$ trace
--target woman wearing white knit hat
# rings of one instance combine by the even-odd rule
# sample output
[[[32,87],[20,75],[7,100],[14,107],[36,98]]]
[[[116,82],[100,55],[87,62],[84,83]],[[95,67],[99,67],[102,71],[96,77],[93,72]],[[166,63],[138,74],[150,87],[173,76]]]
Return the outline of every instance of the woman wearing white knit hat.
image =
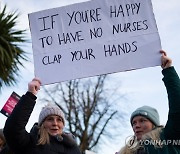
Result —
[[[24,129],[29,119],[35,105],[36,101],[36,94],[37,94],[41,84],[40,79],[34,78],[28,85],[28,92],[22,96],[19,102],[18,102],[9,118],[7,120],[4,129],[4,134],[6,138],[8,145],[12,151],[16,154],[79,154],[81,153],[78,147],[72,134],[68,134],[63,132],[64,127],[65,123],[64,113],[62,111],[59,107],[55,105],[49,104],[43,107],[39,115],[39,119],[37,124],[35,124],[29,133]]]

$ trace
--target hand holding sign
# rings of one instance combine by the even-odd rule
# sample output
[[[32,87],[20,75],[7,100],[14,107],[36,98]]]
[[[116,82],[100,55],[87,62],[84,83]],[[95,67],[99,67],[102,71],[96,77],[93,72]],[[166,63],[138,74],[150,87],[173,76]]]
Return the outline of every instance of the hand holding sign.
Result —
[[[28,83],[28,92],[30,92],[35,95],[37,95],[37,94],[40,89],[41,82],[38,78],[34,78],[31,82]]]
[[[163,50],[161,50],[160,53],[162,54],[161,59],[161,67],[164,69],[168,68],[172,66],[172,59],[171,59],[168,57],[167,56],[166,52]]]

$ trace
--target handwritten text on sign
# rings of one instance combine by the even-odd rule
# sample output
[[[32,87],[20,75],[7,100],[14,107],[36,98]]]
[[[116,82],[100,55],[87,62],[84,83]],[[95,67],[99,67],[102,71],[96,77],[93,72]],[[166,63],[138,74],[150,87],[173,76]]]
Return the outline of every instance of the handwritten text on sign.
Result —
[[[160,56],[159,51],[161,48],[159,36],[152,8],[151,0],[94,0],[86,2],[71,5],[42,11],[29,14],[30,27],[32,36],[33,48],[35,71],[35,75],[40,78],[43,84],[47,84],[84,77],[129,70],[160,65]]]

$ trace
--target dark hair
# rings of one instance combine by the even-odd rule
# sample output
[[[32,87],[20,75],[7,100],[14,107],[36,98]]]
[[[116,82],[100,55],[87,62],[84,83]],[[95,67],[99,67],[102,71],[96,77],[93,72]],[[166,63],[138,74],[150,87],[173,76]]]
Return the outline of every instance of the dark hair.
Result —
[[[0,129],[0,137],[3,141],[3,145],[5,145],[6,141],[3,133],[3,129]]]

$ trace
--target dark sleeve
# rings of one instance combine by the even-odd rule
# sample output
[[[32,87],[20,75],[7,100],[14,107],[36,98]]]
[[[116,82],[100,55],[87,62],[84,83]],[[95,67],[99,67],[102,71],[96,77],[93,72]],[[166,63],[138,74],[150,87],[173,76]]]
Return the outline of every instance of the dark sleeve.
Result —
[[[78,146],[75,146],[73,154],[82,154]]]
[[[76,142],[75,136],[73,134],[69,133],[63,132],[62,136],[63,138],[63,143],[71,147],[72,147],[73,151],[72,149],[73,154],[81,154],[80,150]]]
[[[4,135],[5,135],[8,146],[15,152],[20,150],[21,149],[25,148],[31,144],[31,139],[30,134],[26,131],[25,127],[27,123],[35,105],[36,96],[29,92],[28,92],[24,95],[23,95],[15,107],[13,111],[6,121],[4,129]]]
[[[0,154],[13,154],[13,153],[10,149],[8,145],[6,144],[4,148],[3,148],[1,152],[0,150]]]
[[[175,67],[169,67],[171,68],[164,69],[162,72],[164,76],[163,80],[166,88],[167,90],[169,105],[169,109],[168,120],[166,124],[164,132],[165,132],[165,138],[173,140],[171,139],[179,140],[180,138],[180,80],[177,73],[176,72],[174,68]]]

